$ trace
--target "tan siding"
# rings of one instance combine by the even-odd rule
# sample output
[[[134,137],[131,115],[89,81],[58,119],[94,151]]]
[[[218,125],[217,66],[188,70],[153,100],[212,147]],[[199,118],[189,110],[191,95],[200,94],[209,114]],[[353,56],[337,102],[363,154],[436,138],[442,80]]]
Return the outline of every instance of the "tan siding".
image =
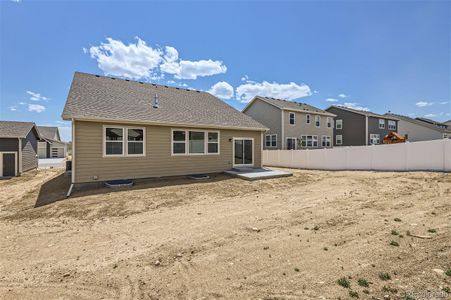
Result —
[[[281,110],[257,98],[245,112],[248,115],[260,123],[264,125],[270,129],[263,135],[272,134],[277,134],[277,147],[268,147],[267,149],[281,149],[282,134],[281,129]],[[266,148],[264,144],[264,150]]]
[[[232,142],[228,141],[234,137],[247,137],[254,138],[254,166],[261,166],[261,131],[220,130],[220,155],[171,156],[171,127],[159,126],[146,126],[146,157],[102,157],[103,151],[103,126],[107,123],[86,122],[76,121],[75,132],[75,183],[94,181],[92,176],[97,176],[99,181],[105,180],[129,178],[139,178],[182,175],[200,173],[211,173],[220,172],[232,168]],[[141,124],[136,127],[143,127]]]

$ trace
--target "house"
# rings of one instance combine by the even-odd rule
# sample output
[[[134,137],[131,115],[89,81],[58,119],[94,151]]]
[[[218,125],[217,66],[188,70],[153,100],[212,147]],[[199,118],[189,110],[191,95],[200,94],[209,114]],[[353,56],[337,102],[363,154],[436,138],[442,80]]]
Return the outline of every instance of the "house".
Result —
[[[38,154],[39,158],[62,158],[66,157],[67,148],[66,144],[61,140],[59,132],[58,127],[38,126],[39,131],[43,140],[43,141],[38,142]]]
[[[386,135],[392,132],[397,132],[397,120],[391,117],[374,113],[367,111],[363,111],[346,107],[338,106],[331,106],[325,110],[335,115],[334,140],[334,146],[356,146],[381,144]]]
[[[30,122],[0,121],[0,177],[5,177],[18,176],[27,171],[34,169],[38,167],[37,147],[37,143],[40,138],[39,132],[35,124]]]
[[[386,113],[385,115],[398,120],[398,132],[406,138],[406,140],[411,142],[420,141],[432,140],[446,138],[451,138],[451,129],[445,128],[447,124],[441,123],[439,127],[438,125],[431,122],[425,122],[424,120],[416,118],[411,118],[407,116],[396,114],[390,113]]]
[[[268,129],[250,117],[238,111],[214,96],[206,92],[108,77],[77,72],[74,76],[62,116],[63,120],[70,120],[72,124],[72,184],[121,179],[128,179],[222,172],[237,167],[262,167],[262,145],[263,133]]]
[[[450,127],[451,129],[451,119],[442,123],[446,125],[447,125],[449,129]]]
[[[243,113],[251,117],[270,129],[265,135],[264,144],[264,149],[285,149],[322,148],[332,146],[333,122],[334,114],[307,104],[260,96],[255,96],[243,110]]]

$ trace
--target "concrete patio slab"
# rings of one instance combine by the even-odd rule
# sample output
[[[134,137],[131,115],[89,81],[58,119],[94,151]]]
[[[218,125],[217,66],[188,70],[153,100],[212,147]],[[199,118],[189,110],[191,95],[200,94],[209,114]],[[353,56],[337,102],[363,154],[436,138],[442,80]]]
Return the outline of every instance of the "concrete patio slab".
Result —
[[[249,181],[256,180],[267,179],[292,176],[292,172],[278,170],[274,170],[263,168],[235,168],[224,173],[246,180],[251,180]]]

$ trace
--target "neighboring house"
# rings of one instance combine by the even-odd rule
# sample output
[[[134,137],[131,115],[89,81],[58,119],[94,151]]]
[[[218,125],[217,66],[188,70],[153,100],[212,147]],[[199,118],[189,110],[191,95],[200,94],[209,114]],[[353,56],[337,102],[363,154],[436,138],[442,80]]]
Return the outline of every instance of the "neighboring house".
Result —
[[[449,129],[450,127],[451,129],[451,119],[442,123],[446,125],[447,125]]]
[[[432,140],[446,138],[451,138],[451,130],[447,129],[442,126],[437,126],[430,122],[426,122],[422,120],[418,119],[411,118],[407,116],[399,115],[398,114],[386,113],[385,115],[398,120],[398,132],[406,138],[406,140],[411,142],[420,141]]]
[[[43,140],[43,141],[38,142],[38,154],[39,158],[63,158],[66,156],[67,148],[66,144],[61,140],[59,132],[58,127],[38,126],[39,131]]]
[[[256,96],[252,100],[242,111],[270,129],[265,134],[264,145],[264,149],[284,149],[323,148],[332,146],[333,122],[334,114],[320,109],[307,104],[260,96]]]
[[[332,106],[325,110],[336,115],[335,119],[334,136],[334,146],[356,146],[367,145],[382,144],[385,136],[386,135],[392,132],[397,132],[397,120],[391,117],[378,114],[366,111],[363,111],[341,106]]]
[[[72,184],[120,179],[127,179],[222,172],[237,167],[262,167],[262,145],[263,133],[268,129],[248,116],[241,113],[214,96],[206,92],[88,74],[76,72],[69,93],[62,116],[63,120],[72,120]]]
[[[18,176],[27,171],[38,167],[37,148],[37,143],[40,138],[40,135],[38,130],[34,123],[30,122],[0,121],[0,177]]]

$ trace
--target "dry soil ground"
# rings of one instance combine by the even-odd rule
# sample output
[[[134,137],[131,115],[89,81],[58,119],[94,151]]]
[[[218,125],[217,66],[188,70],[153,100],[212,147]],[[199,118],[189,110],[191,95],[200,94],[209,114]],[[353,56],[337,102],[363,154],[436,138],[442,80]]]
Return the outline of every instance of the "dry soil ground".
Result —
[[[449,294],[438,293],[451,287],[451,277],[445,274],[451,267],[451,174],[419,172],[408,173],[295,171],[293,177],[251,182],[219,175],[203,182],[182,178],[138,182],[133,189],[116,191],[104,189],[78,191],[69,199],[63,199],[69,179],[54,169],[27,173],[23,177],[0,181],[0,299],[202,299],[222,298],[233,299],[350,299],[350,291],[357,292],[360,299],[381,299],[386,295],[394,299],[421,299],[421,294],[406,298],[404,292],[437,292],[438,296],[448,298]],[[336,281],[345,276],[351,288],[340,287]]]

